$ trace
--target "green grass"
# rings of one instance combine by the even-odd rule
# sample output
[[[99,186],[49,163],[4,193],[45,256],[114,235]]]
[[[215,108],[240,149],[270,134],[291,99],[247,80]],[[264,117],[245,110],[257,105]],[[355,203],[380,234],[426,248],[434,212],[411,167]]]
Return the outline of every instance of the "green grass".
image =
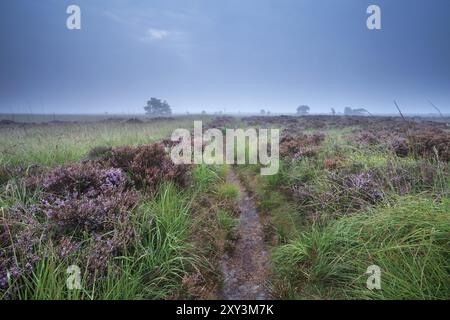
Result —
[[[218,185],[217,190],[217,194],[220,199],[234,201],[238,199],[239,195],[239,191],[237,186],[233,184],[229,183],[223,183]]]
[[[314,298],[375,299],[450,299],[450,258],[449,165],[431,160],[421,160],[410,157],[400,158],[380,145],[355,147],[347,140],[352,128],[326,130],[327,137],[316,158],[282,162],[278,175],[263,177],[259,176],[260,165],[236,166],[240,177],[256,196],[267,236],[271,240],[272,282],[275,297],[294,299]],[[68,261],[58,258],[49,242],[42,242],[37,249],[42,258],[29,276],[21,276],[18,297],[24,299],[166,299],[180,296],[186,276],[203,268],[217,273],[213,265],[229,244],[225,244],[236,230],[238,220],[234,217],[239,190],[235,184],[225,183],[229,166],[195,165],[192,170],[191,187],[181,190],[172,184],[163,184],[153,197],[141,196],[141,200],[132,212],[133,227],[138,237],[133,246],[110,262],[104,276],[89,274],[76,255]],[[177,118],[173,120],[160,120],[150,123],[88,123],[0,128],[0,218],[13,205],[30,205],[39,200],[39,191],[29,191],[26,183],[1,169],[19,166],[25,168],[34,164],[52,166],[80,161],[93,147],[102,146],[110,147],[145,144],[168,137],[175,128],[190,128],[193,124],[190,118]],[[385,179],[384,201],[349,211],[351,197],[326,201],[324,195],[335,195],[339,188],[329,177],[330,170],[324,170],[324,160],[336,158],[342,161],[340,170],[353,173],[370,171]],[[414,182],[407,195],[402,195],[391,185],[389,173],[396,170],[411,176]],[[382,269],[381,290],[366,289],[366,268],[376,264]],[[82,290],[67,290],[67,267],[73,264],[80,266]],[[305,203],[285,192],[294,185],[307,188],[314,196]],[[243,123],[236,121],[232,126],[245,127]]]
[[[141,236],[141,240],[137,245],[140,255],[138,259],[139,265],[144,269],[139,272],[149,280],[146,284],[146,297],[157,299],[163,298],[177,290],[179,288],[182,278],[187,272],[197,261],[190,243],[188,239],[190,225],[189,210],[188,202],[185,195],[181,193],[171,184],[165,184],[160,189],[158,196],[154,199],[138,208],[138,214],[136,217],[136,224],[138,232]]]
[[[72,256],[70,261],[61,260],[47,241],[42,242],[35,250],[41,258],[30,275],[19,277],[20,289],[15,296],[22,299],[165,299],[182,294],[184,277],[203,268],[212,268],[208,262],[195,247],[192,231],[198,223],[190,211],[194,203],[206,193],[217,190],[216,185],[222,183],[227,174],[228,166],[195,166],[192,172],[192,181],[194,188],[180,189],[169,183],[162,185],[156,194],[149,197],[144,196],[132,213],[134,231],[137,235],[136,243],[126,252],[110,261],[106,273],[102,277],[88,273],[84,268],[80,257]],[[32,164],[51,166],[80,161],[95,146],[117,146],[146,144],[169,136],[175,128],[190,128],[193,124],[190,118],[178,118],[174,120],[158,120],[151,123],[88,123],[64,125],[3,128],[0,149],[5,151],[0,154],[0,167],[26,167]],[[12,205],[29,205],[36,202],[40,191],[30,191],[23,180],[7,175],[0,187],[0,214],[3,215]],[[72,264],[79,265],[82,273],[82,290],[68,290],[66,286],[67,274],[67,267]],[[230,229],[233,221],[220,214],[217,223],[222,223],[222,227]],[[211,215],[211,219],[216,220],[215,211]],[[225,192],[225,196],[229,197],[230,193]],[[205,227],[212,229],[215,225]]]
[[[350,128],[325,131],[327,136],[316,157],[281,162],[279,174],[272,176],[255,178],[249,185],[258,197],[258,209],[268,216],[269,225],[267,229],[276,240],[272,245],[271,253],[273,291],[276,298],[291,299],[446,299],[450,298],[450,272],[448,265],[450,254],[450,211],[448,165],[430,160],[398,157],[382,145],[354,147],[347,139]],[[357,194],[341,198],[335,196],[340,188],[328,175],[334,170],[350,173],[372,172],[381,182],[380,188],[384,196],[384,201],[359,207],[352,207],[352,200]],[[378,265],[382,271],[382,291],[366,289],[366,269],[371,265]],[[406,176],[413,182],[406,195],[401,195],[390,181],[399,175]],[[289,191],[292,186],[297,186],[313,196],[305,202],[296,194]],[[338,169],[325,169],[324,163],[325,159],[338,159],[340,163]],[[238,168],[241,176],[255,176],[257,172],[248,168]]]
[[[219,228],[225,231],[227,235],[229,235],[233,233],[236,229],[238,224],[238,219],[234,218],[233,217],[230,213],[223,209],[219,209],[216,214],[217,222],[219,226]]]
[[[132,250],[123,256],[116,257],[110,264],[106,275],[100,278],[95,275],[89,274],[90,281],[87,281],[88,275],[82,264],[74,257],[69,261],[64,261],[58,258],[46,242],[41,244],[38,250],[42,258],[29,276],[22,276],[18,281],[22,284],[16,296],[20,299],[42,300],[53,299],[163,299],[175,294],[180,290],[183,277],[191,270],[201,265],[201,258],[196,255],[188,236],[192,221],[189,215],[190,204],[188,195],[180,191],[172,184],[168,183],[161,186],[156,196],[149,200],[145,200],[133,211],[133,226],[138,238]],[[69,290],[65,284],[68,277],[66,270],[71,264],[80,266],[81,272],[81,290]]]
[[[211,186],[218,183],[218,182],[223,180],[222,175],[220,172],[221,167],[217,167],[201,164],[192,169],[192,177],[196,188],[196,192],[204,192],[208,191]]]
[[[450,295],[450,282],[448,266],[450,255],[449,251],[450,227],[450,204],[448,199],[439,202],[424,198],[402,197],[393,203],[378,207],[359,214],[337,220],[322,228],[313,226],[308,232],[301,234],[297,240],[275,249],[273,256],[273,265],[280,282],[292,284],[284,293],[287,297],[310,296],[326,287],[334,287],[335,294],[341,297],[353,299],[448,299]],[[382,269],[381,290],[369,290],[364,287],[367,279],[366,269],[371,265],[377,265]],[[304,290],[297,290],[301,286]]]
[[[0,208],[7,208],[17,204],[26,205],[33,204],[38,201],[39,190],[30,190],[25,181],[17,179],[11,179],[5,184],[0,186]]]
[[[192,128],[193,122],[188,119],[179,119],[175,120],[160,120],[149,123],[88,123],[57,125],[43,125],[8,128],[0,128],[0,166],[19,166],[26,167],[33,164],[48,166],[53,166],[81,160],[92,148],[99,146],[115,147],[128,145],[133,146],[147,144],[170,136],[175,128]]]

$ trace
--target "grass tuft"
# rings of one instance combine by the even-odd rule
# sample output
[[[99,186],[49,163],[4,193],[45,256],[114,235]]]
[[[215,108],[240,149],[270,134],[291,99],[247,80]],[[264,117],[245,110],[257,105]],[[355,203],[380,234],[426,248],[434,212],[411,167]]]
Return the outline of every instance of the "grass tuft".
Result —
[[[448,299],[450,295],[450,276],[447,263],[450,257],[448,249],[450,234],[449,200],[435,201],[425,198],[401,197],[394,203],[371,209],[366,212],[337,220],[323,228],[313,227],[291,243],[275,249],[273,256],[273,265],[280,281],[292,283],[293,288],[302,284],[305,289],[303,294],[325,284],[336,289],[342,297],[356,299]],[[378,265],[382,271],[382,289],[371,291],[364,287],[367,279],[366,270],[371,265]],[[289,295],[289,289],[284,294]]]

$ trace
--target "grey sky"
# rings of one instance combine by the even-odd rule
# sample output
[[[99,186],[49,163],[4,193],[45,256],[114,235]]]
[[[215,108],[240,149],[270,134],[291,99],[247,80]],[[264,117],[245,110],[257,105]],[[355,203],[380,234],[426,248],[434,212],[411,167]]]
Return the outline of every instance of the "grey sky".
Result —
[[[227,112],[257,112],[262,108],[276,112],[293,112],[299,104],[309,104],[313,112],[329,112],[331,107],[341,111],[345,106],[364,107],[375,113],[396,112],[392,100],[397,99],[404,110],[410,113],[435,111],[426,103],[429,98],[447,114],[450,110],[450,0],[245,0],[70,0],[1,0],[0,5],[0,112],[67,113],[140,112],[147,99],[154,97],[165,99],[179,112],[217,111],[226,108]],[[69,4],[80,5],[82,13],[82,30],[69,31],[66,27],[66,9]],[[368,4],[378,4],[382,11],[382,31],[369,31],[366,26]]]

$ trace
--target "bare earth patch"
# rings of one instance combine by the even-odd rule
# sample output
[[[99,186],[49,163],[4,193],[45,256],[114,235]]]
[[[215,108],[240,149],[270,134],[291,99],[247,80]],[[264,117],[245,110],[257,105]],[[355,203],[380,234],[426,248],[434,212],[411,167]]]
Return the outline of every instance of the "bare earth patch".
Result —
[[[268,256],[264,241],[263,228],[253,200],[240,182],[233,170],[230,170],[227,177],[227,182],[236,185],[240,192],[238,207],[240,212],[238,239],[232,252],[225,254],[222,261],[222,269],[224,280],[222,295],[223,299],[236,300],[262,300],[270,298],[266,285],[266,281],[268,272]]]

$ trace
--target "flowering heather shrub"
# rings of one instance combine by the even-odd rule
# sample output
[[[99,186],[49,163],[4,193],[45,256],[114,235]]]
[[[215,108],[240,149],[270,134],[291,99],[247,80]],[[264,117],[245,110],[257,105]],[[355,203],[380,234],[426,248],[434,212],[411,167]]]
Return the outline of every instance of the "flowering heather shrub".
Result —
[[[106,156],[107,155],[112,151],[112,148],[110,147],[102,146],[98,146],[93,148],[88,152],[88,153],[84,160],[96,160]]]
[[[170,148],[171,148],[176,145],[182,142],[182,140],[180,137],[179,139],[174,141],[174,140],[167,138],[168,139],[164,139],[160,142],[165,146],[163,147]]]
[[[1,220],[0,237],[0,291],[8,286],[8,277],[26,275],[31,271],[35,263],[41,259],[45,259],[45,252],[41,252],[43,247],[53,251],[62,259],[75,259],[100,276],[105,269],[108,261],[128,247],[135,238],[130,219],[130,210],[138,200],[138,196],[122,170],[115,168],[105,169],[96,164],[88,163],[81,165],[73,165],[55,168],[46,174],[34,179],[29,183],[42,189],[40,202],[34,205],[11,208]],[[18,289],[13,286],[9,290]],[[10,296],[15,292],[9,292]]]
[[[411,192],[412,187],[415,182],[414,175],[409,171],[402,168],[390,168],[388,164],[386,172],[381,173],[382,178],[384,176],[387,180],[385,184],[387,184],[386,189],[391,185],[395,192],[401,195],[405,195]]]
[[[171,161],[162,144],[154,144],[135,148],[127,147],[112,149],[97,149],[90,153],[91,160],[80,164],[57,167],[44,174],[32,176],[25,181],[31,190],[40,190],[37,204],[17,206],[9,209],[0,219],[0,295],[13,298],[20,286],[20,281],[14,282],[24,276],[28,276],[37,262],[46,258],[46,251],[69,263],[79,263],[89,270],[89,276],[100,278],[114,257],[123,254],[124,250],[132,249],[136,239],[136,235],[130,219],[130,211],[138,201],[138,194],[134,186],[154,190],[162,181],[170,180],[182,185],[186,183],[187,173],[187,166],[177,166]]]
[[[364,131],[356,134],[352,136],[350,140],[354,141],[358,144],[369,145],[375,145],[381,142],[380,140],[381,136],[378,134],[371,131]]]
[[[109,257],[121,248],[125,248],[128,242],[133,239],[133,235],[130,231],[130,223],[129,210],[138,202],[138,196],[131,186],[122,170],[114,168],[104,169],[94,164],[87,164],[56,168],[42,179],[42,187],[46,195],[37,209],[42,214],[48,219],[48,231],[52,233],[55,238],[62,238],[59,243],[64,247],[59,248],[63,256],[73,251],[78,245],[70,242],[64,237],[68,235],[75,236],[87,233],[97,239],[87,251],[104,246],[108,247],[107,253]],[[105,250],[103,250],[103,254],[98,256],[101,262],[90,259],[90,263],[105,266],[104,262]],[[99,236],[108,232],[108,237]]]
[[[170,158],[165,149],[164,144],[158,143],[142,146],[135,148],[125,147],[113,149],[110,156],[104,158],[101,162],[103,166],[118,168],[122,169],[129,174],[137,187],[140,188],[146,187],[149,191],[154,191],[159,184],[164,181],[172,181],[182,186],[187,185],[187,180],[188,166],[184,165],[175,165]]]
[[[81,245],[80,243],[75,241],[72,237],[66,236],[62,236],[57,243],[57,255],[62,259],[67,259],[74,255],[77,251],[81,249]]]
[[[211,121],[208,122],[205,127],[206,129],[211,128],[216,128],[229,127],[229,125],[233,123],[236,120],[232,117],[228,116],[219,116],[221,117],[216,117]]]
[[[391,130],[387,130],[383,128],[379,129],[371,128],[366,129],[360,129],[356,130],[348,136],[348,140],[355,145],[359,147],[364,146],[368,146],[372,147],[381,146],[388,147],[400,156],[407,156],[409,153],[409,148],[406,140],[403,135]]]
[[[0,165],[0,185],[9,181],[10,179],[15,178],[21,178],[33,176],[42,173],[42,169],[39,165],[21,166],[20,165],[16,166],[12,166]]]
[[[320,148],[316,146],[311,146],[313,147],[300,147],[297,152],[293,155],[293,159],[310,158],[316,157],[318,153]]]
[[[446,162],[450,161],[450,133],[444,131],[436,128],[418,127],[413,130],[407,129],[396,131],[388,129],[377,130],[375,129],[369,129],[365,131],[353,133],[348,139],[358,145],[367,145],[371,146],[380,144],[388,146],[395,152],[397,156],[404,157],[410,155],[430,159],[436,159],[436,152],[440,161]]]
[[[93,276],[96,271],[97,277],[102,275],[112,258],[122,254],[124,250],[131,247],[137,236],[129,221],[126,221],[126,223],[122,222],[116,224],[115,228],[110,233],[101,235],[99,234],[93,234],[90,238],[90,243],[84,250],[83,255],[84,261]]]
[[[1,165],[0,168],[0,185],[6,182],[10,179],[10,175],[6,167],[7,166]]]
[[[103,169],[99,166],[94,164],[80,164],[67,166],[57,167],[48,173],[42,176],[35,182],[39,183],[44,193],[55,195],[65,195],[69,194],[74,196],[79,195],[95,196],[101,192],[115,187],[119,187],[123,188],[127,187],[127,181],[126,177],[120,169]]]
[[[358,210],[364,207],[378,203],[384,198],[383,188],[377,180],[375,175],[371,171],[356,173],[348,173],[344,171],[339,172],[330,172],[328,175],[328,179],[331,185],[329,190],[321,195],[319,196],[324,206],[330,206],[337,209],[341,209],[346,212]]]
[[[114,148],[111,153],[102,159],[101,158],[101,163],[106,167],[111,167],[123,169],[125,171],[130,168],[134,158],[136,154],[136,148],[127,146],[123,147]]]
[[[395,192],[401,195],[405,195],[414,191],[417,192],[429,191],[433,189],[441,175],[445,176],[449,174],[445,168],[440,169],[436,166],[426,160],[423,160],[412,163],[399,165],[399,164],[388,163],[385,168],[380,168],[380,172],[377,172],[378,180],[383,184],[385,189],[393,188]]]
[[[317,184],[317,181],[305,181],[301,182],[297,179],[293,180],[289,189],[288,194],[290,198],[305,209],[308,208],[309,213],[320,212],[327,212],[338,215],[357,210],[367,206],[373,205],[381,201],[384,197],[383,186],[378,180],[375,174],[369,170],[368,172],[357,170],[354,168],[348,168],[344,170],[340,169],[337,171],[324,171],[325,175],[319,179],[323,182]]]
[[[331,170],[329,171],[335,170],[343,166],[344,165],[343,162],[342,158],[338,156],[333,156],[335,157],[325,158],[323,162],[323,166],[325,170]]]
[[[298,184],[294,184],[290,189],[290,194],[293,200],[297,203],[301,205],[307,205],[313,203],[317,195],[312,188],[312,187],[307,184],[303,184],[302,183]]]
[[[410,147],[414,156],[427,158],[432,159],[436,158],[436,152],[440,161],[446,162],[450,162],[450,133],[439,129],[430,129],[426,131],[420,131],[409,135],[408,140]]]
[[[299,158],[308,157],[312,157],[316,156],[319,149],[318,146],[325,140],[325,135],[321,133],[316,133],[312,135],[299,134],[301,135],[294,137],[290,135],[286,135],[280,139],[280,155],[283,157]]]
[[[39,244],[41,240],[46,237],[44,233],[45,227],[43,224],[39,223],[35,215],[31,212],[25,215],[21,207],[15,207],[11,210],[4,213],[0,219],[0,296],[4,290],[5,298],[13,297],[18,287],[10,287],[9,284],[14,282],[22,276],[30,274],[33,266],[41,257],[37,253],[35,249]]]
[[[394,136],[393,136],[388,140],[388,144],[395,153],[396,155],[400,157],[405,157],[409,155],[410,149],[408,145],[407,139],[404,138],[396,135]]]

